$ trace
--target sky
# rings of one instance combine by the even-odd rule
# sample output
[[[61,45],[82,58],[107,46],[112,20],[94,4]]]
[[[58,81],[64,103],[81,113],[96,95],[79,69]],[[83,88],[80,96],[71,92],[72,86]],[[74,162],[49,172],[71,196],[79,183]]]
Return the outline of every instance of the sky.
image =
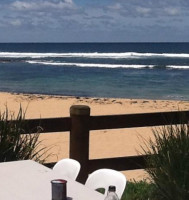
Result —
[[[189,42],[189,0],[0,0],[0,42]]]

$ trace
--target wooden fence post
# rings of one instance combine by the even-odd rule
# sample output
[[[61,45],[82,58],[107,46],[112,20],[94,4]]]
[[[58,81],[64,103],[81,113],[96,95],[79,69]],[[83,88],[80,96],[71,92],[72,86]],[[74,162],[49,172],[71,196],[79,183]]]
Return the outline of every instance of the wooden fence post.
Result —
[[[80,162],[81,166],[81,169],[78,177],[77,180],[82,183],[86,183],[85,182],[88,176],[89,168],[88,170],[89,162],[89,125],[90,111],[90,107],[83,105],[74,105],[70,107],[71,124],[70,137],[70,158],[74,159]]]

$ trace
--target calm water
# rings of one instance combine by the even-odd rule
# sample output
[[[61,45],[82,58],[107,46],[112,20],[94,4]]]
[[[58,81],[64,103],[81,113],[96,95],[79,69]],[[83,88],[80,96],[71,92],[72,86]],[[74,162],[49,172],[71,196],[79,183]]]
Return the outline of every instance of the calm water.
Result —
[[[172,99],[189,100],[189,43],[60,43],[16,44],[0,44],[0,91],[13,92],[35,93],[44,94],[53,94],[77,96],[100,97],[118,97],[156,99]]]

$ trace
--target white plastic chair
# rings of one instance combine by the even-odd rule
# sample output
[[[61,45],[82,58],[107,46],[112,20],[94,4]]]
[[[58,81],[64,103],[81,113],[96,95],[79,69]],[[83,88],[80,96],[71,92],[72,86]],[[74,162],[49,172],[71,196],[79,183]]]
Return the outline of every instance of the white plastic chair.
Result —
[[[63,159],[59,161],[54,165],[53,170],[58,172],[60,172],[58,173],[62,175],[62,178],[67,177],[73,180],[77,180],[76,179],[79,173],[80,169],[80,167],[81,167],[79,162],[73,159],[68,158],[64,158],[66,159]]]
[[[85,184],[87,187],[95,190],[99,188],[104,188],[105,190],[105,195],[107,195],[107,192],[110,185],[112,185],[116,186],[116,192],[120,200],[126,185],[126,177],[120,172],[115,170],[109,169],[99,169],[90,174]]]

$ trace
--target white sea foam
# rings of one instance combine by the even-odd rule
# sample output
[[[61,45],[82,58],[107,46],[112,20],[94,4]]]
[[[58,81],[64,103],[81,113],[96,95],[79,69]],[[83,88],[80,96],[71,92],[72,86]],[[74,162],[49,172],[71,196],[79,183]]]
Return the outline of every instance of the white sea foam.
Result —
[[[111,68],[136,68],[134,69],[139,68],[154,68],[156,67],[159,68],[155,65],[138,65],[130,64],[132,65],[120,64],[108,64],[92,63],[70,63],[60,62],[56,62],[50,61],[52,62],[40,61],[35,61],[29,60],[31,61],[25,61],[31,64],[41,64],[46,65],[63,66],[70,66],[87,67],[94,67]],[[169,65],[167,66],[166,67],[166,68],[181,69],[189,69],[189,66],[181,66]]]
[[[109,64],[93,63],[75,63],[59,62],[54,62],[52,61],[48,62],[44,61],[40,61],[28,60],[27,63],[34,64],[50,65],[59,66],[69,66],[86,67],[95,67],[112,68],[136,68],[134,69],[141,68],[158,68],[158,66],[156,65],[136,65],[130,64],[132,65],[118,64]],[[189,69],[189,66],[170,65],[167,65],[166,68],[179,69]]]
[[[167,67],[167,68],[180,69],[189,69],[189,66],[177,66],[169,65],[165,67]]]
[[[116,53],[100,53],[96,52],[92,53],[30,53],[22,52],[24,53],[12,52],[0,52],[0,58],[51,58],[49,57],[55,58],[55,57],[59,58],[64,57],[77,57],[96,58],[101,58],[118,59],[122,59],[139,58],[137,59],[144,58],[156,57],[161,58],[165,57],[176,58],[189,58],[189,54],[185,54],[181,53],[182,54],[165,53],[159,54],[161,53],[140,53],[134,52]]]
[[[62,63],[56,62],[51,62],[35,61],[25,61],[31,64],[41,64],[46,65],[63,66],[70,66],[87,67],[94,67],[111,68],[144,68],[149,67],[147,68],[152,68],[155,66],[153,65],[133,65],[117,64],[105,64],[89,63],[66,63],[60,62]]]

